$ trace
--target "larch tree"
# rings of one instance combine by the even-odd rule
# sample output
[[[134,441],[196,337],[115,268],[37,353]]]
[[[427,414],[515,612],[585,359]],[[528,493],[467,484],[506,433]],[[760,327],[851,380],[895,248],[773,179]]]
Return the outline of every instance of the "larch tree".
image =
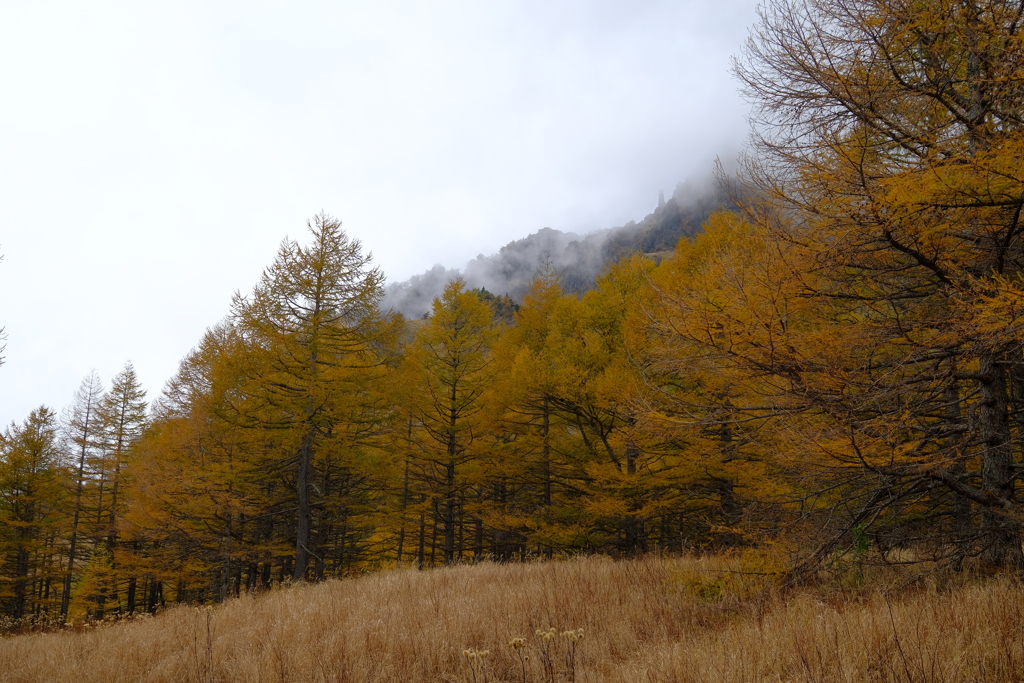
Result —
[[[506,435],[497,446],[498,456],[491,468],[496,478],[495,505],[497,513],[492,525],[501,531],[503,543],[496,543],[496,555],[508,558],[517,543],[523,553],[527,540],[547,556],[557,548],[570,548],[586,534],[581,531],[579,516],[570,513],[569,508],[578,508],[578,501],[584,476],[573,440],[568,435],[570,421],[556,405],[567,367],[561,356],[563,334],[578,316],[578,298],[562,293],[558,273],[549,262],[540,267],[510,326],[498,338],[493,349],[496,367],[498,426]]]
[[[622,260],[597,279],[597,287],[582,296],[574,326],[562,338],[560,354],[563,370],[555,406],[572,414],[591,458],[586,465],[591,500],[587,506],[598,528],[606,537],[605,542],[624,554],[638,554],[650,550],[648,523],[661,507],[664,479],[673,468],[654,451],[646,447],[637,423],[636,401],[643,386],[626,344],[626,324],[631,310],[647,283],[655,262],[638,254]]]
[[[110,494],[109,510],[103,510],[105,519],[100,520],[106,525],[106,538],[109,550],[114,553],[117,539],[116,521],[124,502],[119,500],[122,471],[131,446],[139,439],[146,425],[147,404],[144,391],[141,387],[131,363],[127,363],[124,369],[113,378],[110,390],[103,397],[99,404],[99,419],[98,442],[102,451],[102,457],[108,462],[104,469],[110,479]]]
[[[130,361],[113,379],[110,390],[99,401],[97,415],[98,420],[97,439],[100,466],[97,470],[100,488],[109,483],[106,502],[100,498],[96,516],[98,535],[111,559],[112,569],[116,566],[119,536],[118,526],[125,509],[123,480],[126,462],[131,448],[140,437],[146,424],[147,401]],[[120,603],[116,593],[110,596],[101,594],[96,612],[97,618],[102,618],[105,604],[109,602]],[[136,579],[132,576],[129,580],[128,592],[134,597]],[[116,592],[117,584],[115,580],[112,585]]]
[[[282,507],[294,505],[293,499],[278,500],[288,478],[279,472],[289,466],[271,455],[283,445],[263,430],[245,428],[225,416],[245,379],[241,347],[233,326],[223,324],[208,330],[198,346],[187,355],[154,404],[152,423],[132,449],[128,467],[126,511],[117,532],[124,537],[115,559],[126,572],[143,580],[142,598],[151,610],[162,583],[173,582],[177,599],[208,590],[219,599],[236,592],[230,582],[237,580],[243,564],[250,570],[246,586],[256,588],[257,563],[269,575],[271,561],[290,552],[274,537],[275,520],[284,516]],[[129,580],[127,602],[131,612],[138,601],[134,578]]]
[[[296,581],[308,578],[310,559],[320,557],[312,546],[313,507],[317,489],[314,468],[318,457],[336,447],[337,436],[347,434],[346,427],[355,421],[376,419],[366,410],[366,384],[388,358],[397,323],[379,312],[384,276],[364,252],[359,241],[348,237],[338,220],[321,213],[308,222],[311,241],[308,247],[287,239],[280,248],[276,260],[265,272],[249,297],[236,296],[231,319],[247,343],[251,354],[247,382],[241,390],[245,398],[237,403],[240,423],[263,429],[282,430],[291,440],[289,459],[294,467],[296,506],[294,534],[295,559],[292,575]]]
[[[97,373],[93,372],[84,378],[71,403],[64,413],[65,465],[72,473],[71,482],[73,488],[70,533],[68,541],[68,559],[62,594],[61,615],[67,619],[76,563],[79,552],[79,537],[83,511],[83,495],[86,483],[87,465],[93,458],[93,453],[98,446],[99,418],[99,406],[104,391]]]
[[[82,571],[76,590],[74,598],[71,602],[68,616],[73,622],[88,618],[102,620],[108,612],[116,612],[120,606],[117,596],[116,577],[110,552],[104,544],[100,543],[93,546],[91,554]]]
[[[803,252],[800,259],[815,282],[801,294],[830,303],[829,325],[843,325],[857,341],[833,356],[836,373],[850,379],[842,387],[828,381],[821,365],[776,363],[767,371],[792,379],[792,388],[846,424],[850,434],[845,450],[872,477],[920,494],[938,484],[951,495],[981,509],[979,532],[957,545],[963,553],[973,548],[992,566],[1024,566],[1017,511],[1014,453],[1021,450],[1021,433],[1014,421],[1023,404],[1021,346],[1012,335],[972,336],[978,325],[964,317],[980,310],[977,301],[1016,294],[1024,265],[1021,214],[1024,203],[1024,94],[1023,3],[1004,0],[830,0],[773,0],[761,9],[761,19],[736,70],[754,106],[756,158],[748,166],[749,177],[775,208],[750,214],[782,241]],[[868,496],[855,517],[871,519],[881,512],[886,494]]]
[[[790,262],[791,246],[732,212],[712,214],[702,234],[680,243],[672,256],[664,260],[651,276],[649,289],[629,320],[635,338],[630,344],[635,361],[643,358],[642,374],[648,387],[638,408],[643,431],[670,447],[680,464],[687,494],[682,510],[717,526],[736,541],[760,531],[775,533],[779,528],[763,528],[773,515],[739,529],[744,499],[777,508],[787,501],[800,500],[799,510],[815,510],[818,502],[826,510],[855,506],[858,498],[851,490],[838,497],[834,474],[850,479],[849,463],[838,469],[837,459],[825,454],[843,450],[823,424],[830,415],[815,399],[850,385],[853,374],[845,366],[848,350],[861,347],[852,330],[829,321],[827,303],[805,295],[810,287],[800,261]],[[845,428],[840,419],[829,423],[841,441]],[[822,501],[813,494],[820,490],[828,492]],[[688,524],[687,535],[694,538],[694,529]],[[793,545],[810,545],[801,539]]]
[[[493,310],[475,293],[466,291],[464,281],[457,278],[447,285],[441,297],[435,299],[429,321],[419,332],[405,360],[411,367],[407,372],[415,384],[411,392],[412,408],[417,427],[410,440],[415,444],[418,477],[431,491],[434,512],[442,527],[444,564],[452,564],[457,558],[456,537],[461,509],[469,495],[470,480],[466,475],[465,469],[482,457],[488,417],[485,399],[493,374],[490,351],[494,336]]]
[[[35,611],[50,611],[51,594],[55,592],[54,579],[60,580],[64,576],[49,561],[55,531],[63,517],[64,491],[61,480],[60,455],[57,434],[58,426],[55,414],[44,405],[31,412],[21,426],[11,425],[0,440],[0,534],[0,555],[3,559],[3,584],[0,588],[0,598],[7,607],[6,612],[17,620]]]

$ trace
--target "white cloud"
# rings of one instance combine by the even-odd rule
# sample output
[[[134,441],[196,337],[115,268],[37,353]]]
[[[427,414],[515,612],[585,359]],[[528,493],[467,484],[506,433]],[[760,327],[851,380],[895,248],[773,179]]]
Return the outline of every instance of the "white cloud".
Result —
[[[756,0],[714,3],[595,1],[467,2],[38,2],[0,5],[0,159],[0,321],[9,331],[8,364],[0,369],[0,421],[20,420],[39,402],[61,407],[92,367],[108,380],[131,358],[152,398],[202,332],[226,313],[232,290],[249,290],[285,235],[302,239],[306,218],[322,209],[338,216],[394,280],[424,271],[436,262],[453,267],[545,226],[584,232],[640,218],[684,176],[708,171],[716,154],[731,154],[744,137],[743,108],[727,72],[729,55],[740,50]]]

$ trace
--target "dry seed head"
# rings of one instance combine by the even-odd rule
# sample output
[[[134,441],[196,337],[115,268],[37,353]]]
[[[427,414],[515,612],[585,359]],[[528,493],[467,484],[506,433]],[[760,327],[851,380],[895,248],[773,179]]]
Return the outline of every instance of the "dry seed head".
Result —
[[[584,629],[580,628],[575,630],[568,630],[561,633],[562,636],[568,638],[571,642],[576,642],[583,639],[584,635]]]
[[[508,643],[511,647],[517,650],[525,646],[525,638],[514,638]]]

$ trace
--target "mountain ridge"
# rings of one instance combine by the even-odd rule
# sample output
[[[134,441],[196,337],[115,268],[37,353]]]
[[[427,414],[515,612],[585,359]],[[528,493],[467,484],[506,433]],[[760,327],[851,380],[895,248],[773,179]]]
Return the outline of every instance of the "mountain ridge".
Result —
[[[702,229],[703,223],[714,210],[732,205],[709,178],[701,182],[679,182],[669,200],[660,195],[657,208],[638,222],[631,221],[621,226],[603,229],[583,235],[546,227],[505,245],[496,253],[470,260],[463,269],[447,268],[439,264],[402,282],[388,284],[382,308],[398,311],[408,318],[419,318],[428,314],[434,298],[440,295],[447,282],[460,275],[471,289],[483,289],[521,301],[541,264],[548,260],[558,272],[563,289],[567,292],[581,294],[594,287],[598,276],[610,265],[634,253],[655,254],[673,250],[680,239],[692,237]]]

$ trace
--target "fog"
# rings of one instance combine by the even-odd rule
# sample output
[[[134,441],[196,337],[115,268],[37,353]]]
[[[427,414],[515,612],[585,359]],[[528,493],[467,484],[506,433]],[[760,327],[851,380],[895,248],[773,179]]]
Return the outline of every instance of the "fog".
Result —
[[[421,318],[429,313],[435,298],[439,297],[448,283],[456,277],[462,277],[468,289],[484,289],[497,295],[508,295],[519,304],[544,263],[554,266],[564,291],[580,294],[594,287],[596,279],[611,264],[632,253],[660,253],[671,250],[679,240],[693,236],[712,210],[731,206],[731,198],[720,187],[710,172],[703,176],[678,184],[667,201],[661,192],[656,208],[639,222],[631,221],[627,224],[582,235],[546,227],[521,239],[509,243],[487,256],[480,254],[461,268],[448,268],[439,264],[402,282],[388,285],[383,307],[400,312],[408,318]]]
[[[728,71],[755,17],[756,0],[691,1],[529,0],[406,2],[209,2],[142,3],[123,0],[0,2],[0,159],[0,322],[9,336],[0,378],[0,422],[20,421],[42,403],[59,411],[91,369],[108,382],[130,359],[151,399],[204,332],[227,313],[233,291],[249,291],[285,237],[304,241],[306,219],[322,210],[339,218],[394,284],[439,266],[458,270],[488,289],[516,291],[542,251],[557,261],[576,248],[591,275],[595,232],[642,221],[681,180],[705,174],[717,157],[735,157],[746,136],[745,106]],[[488,256],[545,228],[578,237],[543,236],[507,257],[527,261],[508,274]]]

